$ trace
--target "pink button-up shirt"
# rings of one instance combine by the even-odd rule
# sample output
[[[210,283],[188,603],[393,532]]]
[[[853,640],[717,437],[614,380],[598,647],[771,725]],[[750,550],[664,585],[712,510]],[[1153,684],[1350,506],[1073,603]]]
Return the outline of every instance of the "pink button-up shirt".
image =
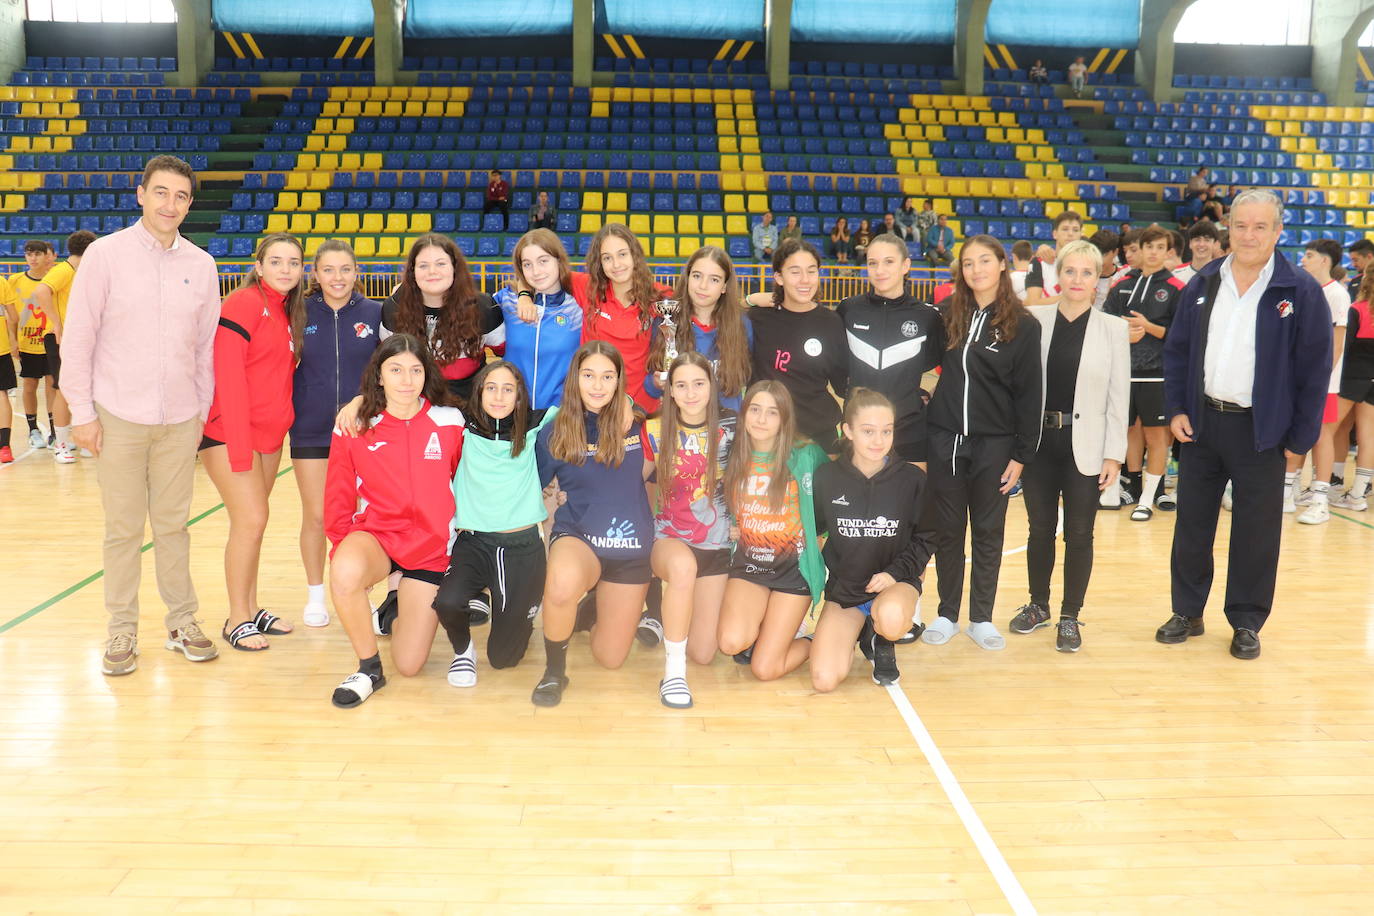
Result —
[[[178,424],[199,415],[204,421],[212,403],[214,381],[213,344],[220,311],[217,268],[211,256],[179,235],[171,248],[163,249],[140,220],[132,226],[97,240],[86,250],[71,289],[62,344],[62,391],[70,406],[74,425],[96,420],[95,404],[127,422],[149,425]]]

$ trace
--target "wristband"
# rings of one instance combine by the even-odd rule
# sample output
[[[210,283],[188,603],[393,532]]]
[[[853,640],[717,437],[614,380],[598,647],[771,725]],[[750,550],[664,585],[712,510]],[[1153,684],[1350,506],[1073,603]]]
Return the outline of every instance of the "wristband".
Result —
[[[530,290],[520,290],[517,294],[517,298],[528,296],[533,300],[534,297],[533,294]]]

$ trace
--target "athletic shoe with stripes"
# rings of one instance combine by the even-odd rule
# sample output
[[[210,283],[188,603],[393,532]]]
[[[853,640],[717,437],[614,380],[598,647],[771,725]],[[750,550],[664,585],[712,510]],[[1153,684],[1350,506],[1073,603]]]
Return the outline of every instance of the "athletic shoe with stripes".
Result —
[[[471,688],[476,686],[478,678],[474,643],[469,639],[469,645],[463,653],[455,654],[448,669],[447,680],[450,685],[457,688]]]

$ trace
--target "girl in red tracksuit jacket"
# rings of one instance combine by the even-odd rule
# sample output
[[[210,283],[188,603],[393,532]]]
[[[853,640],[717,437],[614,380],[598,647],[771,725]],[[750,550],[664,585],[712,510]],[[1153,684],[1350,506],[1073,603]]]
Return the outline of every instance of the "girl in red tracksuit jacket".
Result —
[[[200,446],[201,459],[229,514],[230,527],[225,549],[226,585],[230,609],[221,634],[235,650],[260,651],[269,648],[265,634],[284,635],[293,627],[260,607],[257,597],[258,565],[268,514],[268,503],[280,462],[283,442],[295,416],[292,404],[293,377],[303,333],[303,250],[298,240],[288,234],[267,235],[257,249],[255,264],[243,284],[224,299],[214,345],[215,392]]]
[[[413,335],[397,333],[380,344],[362,376],[362,416],[371,418],[360,436],[348,436],[336,430],[331,445],[326,480],[324,526],[333,548],[329,582],[334,606],[359,660],[359,671],[349,675],[333,693],[333,704],[344,709],[357,706],[385,683],[366,589],[399,571],[398,615],[391,625],[392,662],[407,677],[419,672],[427,659],[439,622],[432,605],[449,561],[455,508],[452,484],[463,444],[464,418],[459,409],[443,406],[449,397],[447,386],[425,343]]]

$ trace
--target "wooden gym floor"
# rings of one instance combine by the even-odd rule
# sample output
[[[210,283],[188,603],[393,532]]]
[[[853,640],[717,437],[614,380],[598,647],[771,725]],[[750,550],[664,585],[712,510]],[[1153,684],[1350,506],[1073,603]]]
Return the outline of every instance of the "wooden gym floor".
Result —
[[[88,913],[983,913],[1369,913],[1374,895],[1374,586],[1372,517],[1346,512],[1311,530],[1287,518],[1277,606],[1258,662],[1236,662],[1226,653],[1230,633],[1215,610],[1206,637],[1168,648],[1151,638],[1167,614],[1170,515],[1132,524],[1124,513],[1101,513],[1082,652],[1056,654],[1051,629],[1009,638],[1006,652],[985,653],[961,635],[944,647],[900,647],[901,684],[890,693],[873,685],[858,653],[850,680],[832,696],[813,695],[805,668],[775,684],[759,684],[726,657],[690,672],[697,707],[674,713],[656,701],[662,654],[637,648],[622,671],[596,669],[581,635],[570,653],[571,685],[560,708],[537,711],[527,698],[543,664],[538,629],[523,665],[495,673],[481,660],[479,688],[458,692],[443,680],[449,655],[441,640],[421,677],[399,678],[357,711],[334,710],[327,696],[354,662],[339,624],[278,639],[260,656],[230,651],[199,667],[161,649],[160,604],[146,557],[140,670],[124,679],[102,677],[101,516],[93,462],[59,467],[42,451],[0,470],[3,606],[0,610],[0,911]],[[297,622],[304,584],[295,547],[298,501],[289,470],[279,482],[261,570],[264,604]],[[217,632],[224,616],[221,550],[228,519],[202,472],[193,509],[193,559],[207,631]],[[1024,512],[1013,500],[996,619],[1002,627],[1025,597]],[[942,780],[914,736],[927,730],[952,779]]]

